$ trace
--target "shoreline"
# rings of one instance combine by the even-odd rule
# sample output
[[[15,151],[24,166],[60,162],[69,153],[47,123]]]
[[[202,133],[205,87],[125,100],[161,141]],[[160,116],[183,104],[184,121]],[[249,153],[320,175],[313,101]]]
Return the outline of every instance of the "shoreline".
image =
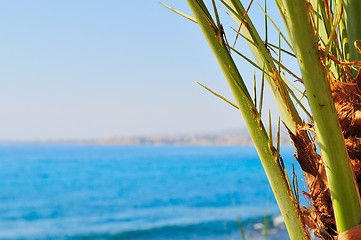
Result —
[[[60,144],[83,145],[118,146],[194,146],[253,146],[252,140],[248,133],[239,133],[241,134],[232,133],[230,134],[209,134],[187,135],[164,135],[142,136],[120,137],[113,137],[93,139],[84,139],[74,140],[70,139],[34,140],[0,140],[0,145],[15,144],[23,145],[40,144]],[[286,134],[281,134],[280,140],[282,146],[291,146],[291,142],[289,136]]]

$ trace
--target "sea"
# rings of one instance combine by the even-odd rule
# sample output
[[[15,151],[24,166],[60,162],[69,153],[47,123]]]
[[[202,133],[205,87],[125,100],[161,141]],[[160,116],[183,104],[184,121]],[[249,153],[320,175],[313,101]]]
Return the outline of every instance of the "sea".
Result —
[[[94,146],[43,144],[36,145],[22,144],[2,144],[0,150],[0,239],[21,239],[28,240],[63,239],[86,240],[98,239],[157,240],[186,240],[190,239],[205,240],[220,240],[243,239],[241,229],[248,240],[275,239],[285,240],[289,238],[273,195],[255,149],[248,146],[205,147],[191,146]],[[293,148],[284,147],[282,151],[283,159],[292,174]]]

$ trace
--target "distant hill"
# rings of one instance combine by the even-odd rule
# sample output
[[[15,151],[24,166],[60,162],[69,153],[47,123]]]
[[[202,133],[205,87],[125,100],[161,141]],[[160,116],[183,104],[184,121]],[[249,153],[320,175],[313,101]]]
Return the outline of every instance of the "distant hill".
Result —
[[[28,141],[16,142],[2,141],[2,143],[12,143],[35,144],[68,144],[91,145],[157,145],[155,146],[164,145],[180,145],[217,146],[226,146],[249,145],[254,145],[247,129],[239,129],[237,130],[232,130],[215,133],[196,134],[172,135],[163,135],[141,136],[122,137],[118,136],[106,138],[86,140],[72,140]],[[282,145],[290,145],[291,143],[288,135],[282,129],[280,138]],[[274,133],[274,141],[276,138],[276,133]]]
[[[252,139],[247,131],[240,131],[230,132],[226,132],[213,134],[205,134],[183,135],[163,135],[149,136],[127,137],[115,137],[102,139],[94,141],[96,144],[107,145],[198,145],[203,146],[212,145],[225,146],[248,145],[253,145]],[[291,143],[287,134],[282,134],[280,138],[282,145],[290,145]]]

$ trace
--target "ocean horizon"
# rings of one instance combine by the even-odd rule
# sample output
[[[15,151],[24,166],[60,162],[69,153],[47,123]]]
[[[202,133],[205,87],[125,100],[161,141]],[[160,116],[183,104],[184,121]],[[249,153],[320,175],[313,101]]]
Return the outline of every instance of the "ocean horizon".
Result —
[[[156,240],[167,239],[242,239],[237,219],[239,218],[248,239],[265,239],[263,230],[265,217],[268,221],[268,239],[289,239],[273,195],[254,147],[248,146],[100,146],[60,145],[25,145],[11,144],[0,146],[0,186],[2,190],[0,194],[0,239],[127,239],[131,240],[152,239]],[[290,167],[294,161],[292,148],[284,147],[282,153],[286,166]]]

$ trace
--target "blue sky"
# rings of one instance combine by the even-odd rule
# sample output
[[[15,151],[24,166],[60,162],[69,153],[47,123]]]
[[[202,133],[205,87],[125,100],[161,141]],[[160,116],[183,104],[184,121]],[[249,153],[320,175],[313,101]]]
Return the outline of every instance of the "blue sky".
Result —
[[[78,0],[49,1],[45,0],[28,1],[24,0],[2,1],[0,5],[0,76],[1,80],[0,107],[0,139],[7,140],[52,139],[79,139],[158,134],[180,134],[214,132],[243,127],[243,121],[239,112],[196,85],[195,81],[199,81],[229,97],[230,93],[220,70],[197,25],[167,10],[156,1]],[[186,1],[165,1],[165,3],[190,14]],[[246,79],[252,82],[253,70],[245,63],[241,63],[240,68]]]

